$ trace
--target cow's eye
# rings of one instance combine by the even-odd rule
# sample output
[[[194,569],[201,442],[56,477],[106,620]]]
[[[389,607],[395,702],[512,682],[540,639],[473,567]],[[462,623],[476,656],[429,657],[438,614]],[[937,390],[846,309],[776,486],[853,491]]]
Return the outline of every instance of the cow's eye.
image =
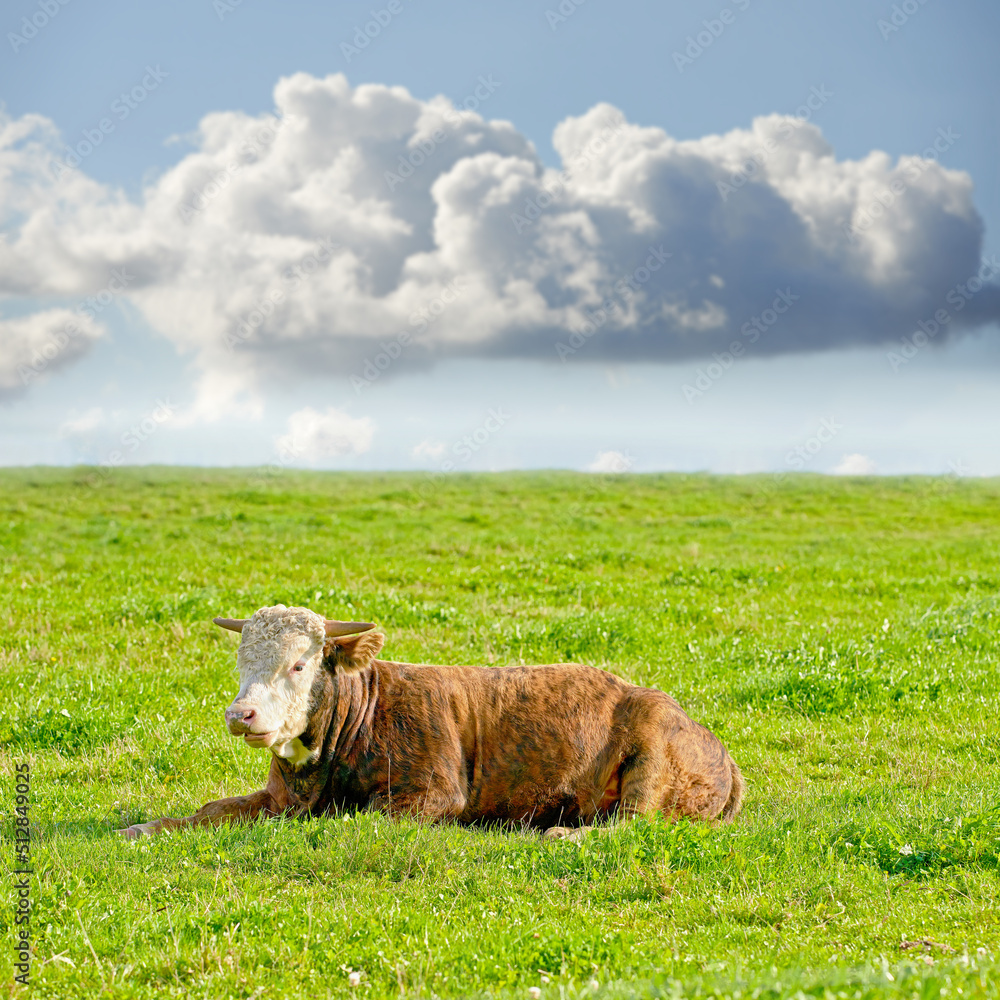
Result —
[[[304,668],[305,664],[305,660],[298,660],[293,666],[293,670],[297,672],[301,672]]]

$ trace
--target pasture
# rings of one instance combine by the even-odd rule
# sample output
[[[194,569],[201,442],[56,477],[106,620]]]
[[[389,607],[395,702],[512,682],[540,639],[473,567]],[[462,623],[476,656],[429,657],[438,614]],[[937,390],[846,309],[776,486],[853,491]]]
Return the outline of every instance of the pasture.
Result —
[[[4,470],[0,482],[3,703],[0,712],[5,867],[13,868],[14,765],[30,763],[33,838],[32,996],[40,998],[528,997],[702,996],[707,997],[994,997],[1000,994],[1000,696],[1000,481],[942,478],[840,479],[806,476],[603,476],[556,473],[449,476],[154,470]],[[164,815],[188,815],[207,800],[262,788],[268,757],[226,734],[222,712],[235,692],[235,637],[210,622],[278,602],[304,605],[330,617],[373,619],[388,636],[383,657],[420,662],[509,664],[579,659],[666,691],[722,738],[747,777],[744,813],[728,828],[641,821],[576,842],[543,843],[535,833],[392,822],[372,813],[185,832],[130,845],[112,829]],[[1,971],[10,984],[15,930],[5,903]]]

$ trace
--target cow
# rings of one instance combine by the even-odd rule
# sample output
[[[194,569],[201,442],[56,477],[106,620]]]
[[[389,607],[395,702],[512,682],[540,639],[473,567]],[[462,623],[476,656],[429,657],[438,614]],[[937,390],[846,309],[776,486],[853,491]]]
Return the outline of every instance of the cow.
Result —
[[[687,716],[674,699],[658,690],[636,686],[598,668],[572,663],[503,667],[413,665],[376,659],[385,639],[372,623],[326,620],[309,609],[279,605],[261,608],[248,619],[213,619],[218,626],[242,633],[237,655],[241,688],[224,715],[230,733],[252,747],[270,750],[270,771],[265,788],[251,794],[209,802],[190,817],[157,819],[118,831],[130,839],[191,826],[249,821],[282,815],[309,816],[337,810],[370,809],[427,820],[537,828],[550,838],[579,837],[598,819],[661,813],[668,819],[732,820],[739,811],[745,785],[739,769],[717,737]]]

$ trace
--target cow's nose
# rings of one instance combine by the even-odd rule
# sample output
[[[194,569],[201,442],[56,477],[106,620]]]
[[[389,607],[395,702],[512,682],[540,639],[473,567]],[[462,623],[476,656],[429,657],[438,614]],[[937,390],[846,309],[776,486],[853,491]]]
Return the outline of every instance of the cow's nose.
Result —
[[[236,733],[248,732],[253,721],[256,717],[256,711],[252,709],[230,709],[226,710],[225,714],[227,725],[231,732]]]

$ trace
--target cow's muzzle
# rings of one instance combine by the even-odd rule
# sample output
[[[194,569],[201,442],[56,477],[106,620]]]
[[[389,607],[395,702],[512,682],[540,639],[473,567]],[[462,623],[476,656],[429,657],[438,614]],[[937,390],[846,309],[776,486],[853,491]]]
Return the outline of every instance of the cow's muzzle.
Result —
[[[231,734],[237,736],[253,733],[253,725],[257,718],[257,712],[253,709],[236,709],[230,708],[225,711],[226,724]]]

